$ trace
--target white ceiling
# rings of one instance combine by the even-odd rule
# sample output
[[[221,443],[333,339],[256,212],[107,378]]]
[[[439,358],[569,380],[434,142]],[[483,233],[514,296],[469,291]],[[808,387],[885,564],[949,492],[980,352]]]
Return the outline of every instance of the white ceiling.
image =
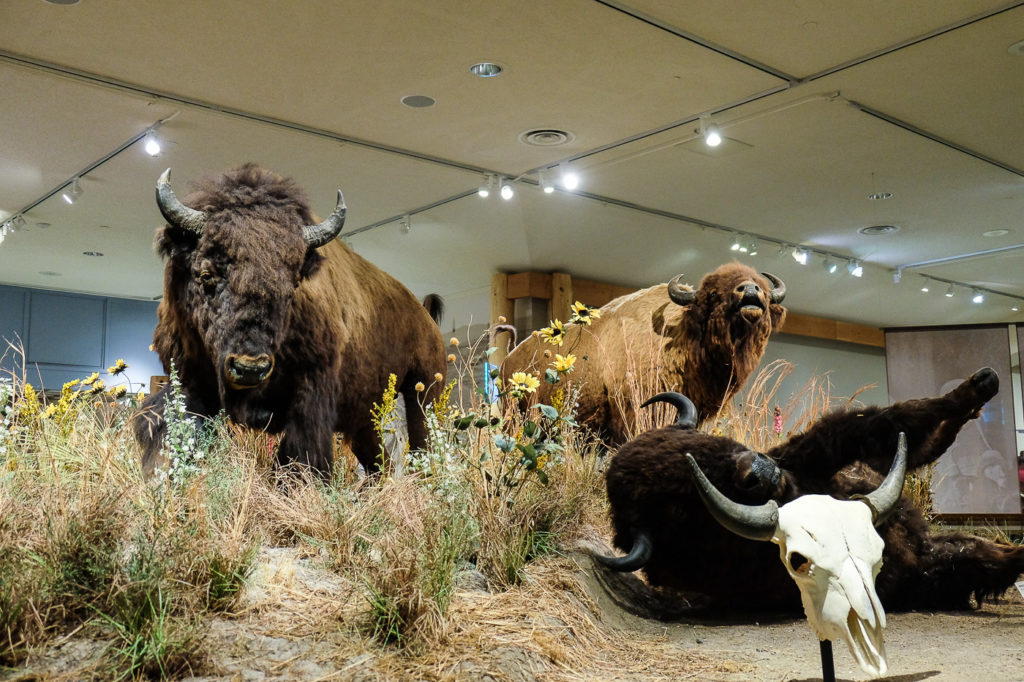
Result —
[[[0,283],[148,299],[161,295],[161,264],[151,250],[152,231],[162,222],[152,200],[156,177],[168,166],[180,191],[200,174],[251,159],[297,179],[320,214],[328,214],[340,186],[350,208],[345,237],[353,248],[422,294],[436,290],[448,299],[452,326],[486,319],[492,272],[551,269],[638,288],[684,272],[694,279],[732,257],[733,230],[759,237],[760,253],[740,258],[787,281],[790,310],[880,327],[1024,321],[1010,306],[1024,303],[1024,60],[1009,49],[1024,38],[1024,4],[973,0],[739,0],[729,2],[662,0],[524,2],[507,0],[412,0],[276,2],[272,0],[82,2],[67,6],[40,0],[4,0],[0,33],[0,217],[19,213],[49,193],[55,194],[25,212],[27,225],[0,244]],[[83,175],[81,199],[70,207],[59,198],[61,186],[168,116],[159,132],[165,151],[152,159],[135,143]],[[536,187],[539,169],[570,160],[583,177],[579,190],[545,195]],[[475,196],[485,171],[519,179],[512,201]],[[519,141],[521,132],[541,128],[566,129],[574,138],[561,146],[535,147]],[[702,113],[722,127],[727,143],[710,151],[694,130]],[[824,273],[824,256],[864,260],[864,277]],[[497,78],[475,78],[468,67],[485,59],[505,68]],[[802,245],[815,251],[808,266],[798,265],[779,245]],[[429,95],[437,104],[417,110],[400,103],[405,95]],[[866,237],[859,227],[896,224],[896,233]],[[971,304],[965,286],[989,289],[984,304]],[[397,219],[411,212],[412,231],[402,234]],[[869,201],[872,192],[892,192],[888,200]],[[953,299],[944,296],[948,281],[958,282]]]

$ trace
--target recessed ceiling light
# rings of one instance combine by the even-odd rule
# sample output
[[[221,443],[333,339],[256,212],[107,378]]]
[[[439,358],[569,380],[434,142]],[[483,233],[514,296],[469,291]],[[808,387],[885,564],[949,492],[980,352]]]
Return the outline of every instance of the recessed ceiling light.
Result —
[[[872,226],[868,226],[858,229],[859,234],[872,236],[890,234],[898,231],[899,227],[895,225],[874,225]]]
[[[83,254],[84,255],[91,257],[101,257],[104,255],[102,252],[94,251],[84,251]]]
[[[423,95],[409,95],[401,99],[402,104],[412,108],[425,108],[433,106],[436,102],[436,99]]]
[[[80,0],[44,0],[50,4],[61,5],[72,5],[77,4]]]
[[[568,131],[557,129],[544,128],[525,131],[518,136],[519,141],[525,144],[534,146],[547,147],[556,146],[572,142],[575,138],[574,134]]]
[[[1005,229],[996,229],[983,232],[983,237],[997,237],[1004,236],[1009,234],[1009,230]]]
[[[37,222],[35,226],[41,229],[47,229],[51,227],[51,223],[47,222]]]
[[[875,192],[868,195],[869,200],[884,200],[892,198],[893,194],[890,192]]]
[[[470,73],[482,78],[489,78],[499,76],[503,71],[503,67],[496,63],[492,62],[480,62],[472,65],[469,69]]]
[[[39,274],[44,276],[48,276],[52,277],[61,276],[61,273],[53,271],[45,270],[43,271],[39,271],[38,275]]]
[[[1012,44],[1008,47],[1008,51],[1011,55],[1018,56],[1024,56],[1024,40],[1021,40]]]

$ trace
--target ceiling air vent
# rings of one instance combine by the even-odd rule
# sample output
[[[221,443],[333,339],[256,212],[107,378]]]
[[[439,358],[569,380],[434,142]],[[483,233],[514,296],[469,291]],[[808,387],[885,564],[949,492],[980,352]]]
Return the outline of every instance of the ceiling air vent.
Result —
[[[575,137],[572,133],[564,130],[544,128],[525,131],[519,135],[519,140],[524,143],[529,145],[543,147],[550,147],[565,144],[573,141]]]
[[[872,225],[874,226],[869,226],[858,229],[858,233],[869,236],[890,234],[898,231],[899,227],[895,225]]]

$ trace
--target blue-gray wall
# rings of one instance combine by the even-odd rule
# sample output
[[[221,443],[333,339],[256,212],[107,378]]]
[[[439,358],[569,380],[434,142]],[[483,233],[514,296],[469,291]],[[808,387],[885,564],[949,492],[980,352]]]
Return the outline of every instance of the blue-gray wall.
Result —
[[[148,350],[156,322],[156,302],[56,292],[0,285],[0,368],[5,376],[12,371],[21,376],[21,364],[24,359],[24,379],[35,386],[58,391],[65,382],[99,372],[108,387],[130,381],[132,392],[144,387],[148,391],[151,376],[164,374],[156,353]],[[105,370],[120,358],[124,359],[130,368],[121,377],[109,377]],[[24,357],[10,347],[9,342],[24,351]]]

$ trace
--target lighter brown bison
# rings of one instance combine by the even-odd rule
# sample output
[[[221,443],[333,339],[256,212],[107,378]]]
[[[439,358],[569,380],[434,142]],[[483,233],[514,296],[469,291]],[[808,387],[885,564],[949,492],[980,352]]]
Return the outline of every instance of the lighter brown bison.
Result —
[[[556,348],[536,334],[524,340],[504,360],[501,373],[504,381],[520,370],[543,376],[550,359],[544,356],[544,350],[565,354],[570,350],[578,359],[569,380],[580,389],[576,419],[596,429],[611,444],[623,443],[636,428],[632,391],[645,396],[657,391],[674,390],[691,397],[702,420],[716,415],[741,387],[762,358],[770,334],[779,329],[785,319],[784,282],[769,274],[760,275],[748,266],[733,261],[704,276],[697,289],[681,284],[682,274],[666,284],[660,284],[618,298],[603,306],[591,325],[567,324],[562,348]],[[535,397],[539,402],[550,403],[553,392],[566,385],[542,382]]]
[[[343,227],[346,207],[339,191],[337,209],[323,222],[315,221],[303,192],[292,181],[249,163],[219,175],[205,178],[183,202],[176,198],[164,173],[157,185],[157,203],[168,224],[157,232],[156,247],[167,262],[153,343],[167,371],[173,362],[189,412],[209,417],[223,410],[233,421],[272,433],[285,432],[278,449],[278,462],[305,464],[326,477],[331,473],[333,431],[346,435],[359,462],[368,471],[376,470],[381,447],[369,413],[374,401],[380,401],[392,373],[405,400],[410,443],[414,449],[424,444],[427,432],[417,399],[432,400],[440,388],[434,377],[447,369],[443,342],[436,321],[406,287],[335,239]],[[166,426],[163,415],[165,389],[149,397],[133,426],[144,451],[143,464],[148,471],[155,465]],[[416,391],[418,382],[427,386],[423,394]]]

